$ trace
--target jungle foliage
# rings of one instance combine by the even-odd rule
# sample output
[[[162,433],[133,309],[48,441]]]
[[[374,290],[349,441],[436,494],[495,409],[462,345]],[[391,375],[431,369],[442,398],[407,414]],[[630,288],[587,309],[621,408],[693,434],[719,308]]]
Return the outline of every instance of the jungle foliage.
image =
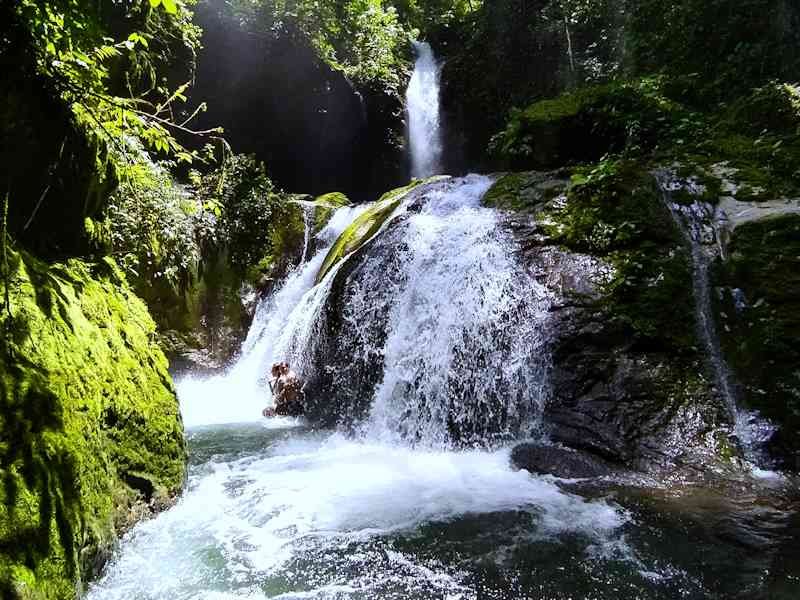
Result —
[[[795,84],[800,78],[800,9],[796,3],[783,0],[683,0],[666,3],[654,0],[628,0],[620,3],[607,0],[501,0],[486,4],[446,27],[430,30],[446,57],[443,73],[443,104],[451,129],[461,129],[466,140],[462,162],[493,168],[485,153],[486,145],[492,134],[504,127],[509,110],[591,86],[656,81],[689,110],[706,115],[726,110],[734,102],[771,82]]]
[[[234,0],[224,3],[211,3],[218,11],[221,18],[235,21],[247,34],[266,37],[301,36],[310,41],[322,60],[334,68],[343,71],[356,84],[380,84],[395,90],[399,87],[412,33],[399,18],[398,12],[391,3],[380,0],[277,0],[258,2],[243,0]]]
[[[74,0],[21,0],[15,16],[36,70],[71,109],[78,124],[91,136],[100,139],[123,159],[128,156],[130,139],[136,139],[153,152],[174,155],[180,160],[191,162],[192,157],[175,137],[176,132],[184,129],[189,120],[181,118],[177,106],[185,100],[189,82],[170,90],[165,83],[165,72],[183,63],[189,77],[194,67],[193,59],[200,42],[200,30],[191,23],[193,0],[178,2],[174,0],[126,0],[122,2],[87,3]]]

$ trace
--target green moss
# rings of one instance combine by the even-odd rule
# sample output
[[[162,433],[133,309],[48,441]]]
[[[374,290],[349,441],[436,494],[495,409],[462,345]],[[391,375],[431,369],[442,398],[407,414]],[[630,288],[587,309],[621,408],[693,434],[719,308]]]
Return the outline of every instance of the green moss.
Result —
[[[330,192],[317,197],[314,202],[317,206],[315,210],[314,221],[314,231],[319,232],[326,224],[335,210],[342,207],[351,205],[351,203],[348,197],[344,194],[340,192]]]
[[[659,92],[659,85],[653,80],[641,80],[636,82],[612,84],[582,88],[553,99],[539,101],[522,110],[513,111],[506,129],[493,138],[490,149],[501,161],[515,169],[543,169],[597,161],[605,154],[650,151],[659,145],[670,124],[683,121],[690,122],[691,114]]]
[[[780,132],[796,132],[800,124],[800,90],[795,86],[783,83],[773,82],[763,86],[753,89],[749,95],[743,95],[732,103],[721,119],[721,123],[731,130],[745,131],[752,135],[758,136],[765,131]]]
[[[506,128],[493,138],[490,150],[502,164],[516,170],[550,168],[594,163],[605,157],[635,159],[657,167],[678,162],[690,166],[700,173],[712,173],[714,165],[722,163],[735,172],[730,178],[737,188],[736,196],[744,201],[800,196],[800,91],[793,85],[773,83],[752,90],[729,104],[702,105],[702,112],[689,103],[686,92],[675,93],[679,78],[658,77],[581,88],[556,98],[537,102],[522,110],[513,111]],[[716,202],[713,192],[721,192],[718,182],[707,187],[709,201]]]
[[[114,262],[107,260],[93,266],[74,260],[62,265],[48,266],[23,253],[12,253],[9,280],[11,318],[3,307],[3,336],[0,370],[0,588],[23,598],[72,599],[91,574],[94,555],[112,545],[116,530],[127,524],[129,507],[137,500],[162,503],[180,490],[185,476],[185,448],[178,406],[164,356],[153,342],[155,327],[143,303],[128,288]]]
[[[340,236],[327,255],[317,275],[316,280],[318,284],[338,261],[357,249],[377,232],[400,204],[401,198],[378,201],[369,209],[360,215],[355,220]]]
[[[507,173],[500,176],[482,198],[482,203],[486,206],[506,210],[522,212],[532,212],[538,208],[544,203],[548,202],[565,191],[569,180],[564,177],[565,173],[548,173],[531,171],[533,172]]]
[[[686,249],[653,178],[643,165],[628,161],[607,161],[588,169],[577,170],[566,196],[548,205],[537,217],[539,225],[550,241],[564,246],[571,250],[604,258],[615,268],[613,278],[605,285],[601,305],[613,317],[627,324],[639,340],[653,346],[693,353],[695,344],[694,317],[690,262]]]
[[[331,269],[335,265],[343,258],[360,247],[378,231],[394,212],[408,193],[415,188],[425,183],[429,183],[443,178],[438,176],[423,180],[414,180],[409,185],[392,190],[386,193],[366,211],[357,217],[351,225],[341,234],[328,253],[317,275],[316,280],[318,284]]]

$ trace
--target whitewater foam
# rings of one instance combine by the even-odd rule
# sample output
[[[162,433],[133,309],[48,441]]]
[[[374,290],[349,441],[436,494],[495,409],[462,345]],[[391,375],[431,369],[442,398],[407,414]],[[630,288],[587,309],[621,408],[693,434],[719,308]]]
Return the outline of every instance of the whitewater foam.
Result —
[[[534,516],[536,537],[555,537],[566,532],[579,533],[595,544],[614,536],[625,521],[624,514],[604,501],[588,501],[561,490],[552,482],[509,467],[509,451],[436,452],[352,441],[337,435],[322,437],[309,434],[272,445],[267,456],[250,456],[229,462],[212,462],[195,469],[188,492],[173,509],[137,527],[123,539],[123,550],[88,596],[89,600],[120,600],[130,598],[211,598],[224,591],[250,593],[268,579],[296,572],[297,564],[319,554],[335,554],[343,548],[402,533],[411,534],[428,523],[446,523],[463,515],[526,511]],[[389,565],[405,562],[404,569],[423,579],[456,588],[460,585],[454,574],[398,552]],[[391,577],[391,571],[369,560],[358,568],[371,569],[372,583]],[[307,582],[314,587],[346,584],[331,576]],[[359,553],[348,550],[348,561],[359,563]]]

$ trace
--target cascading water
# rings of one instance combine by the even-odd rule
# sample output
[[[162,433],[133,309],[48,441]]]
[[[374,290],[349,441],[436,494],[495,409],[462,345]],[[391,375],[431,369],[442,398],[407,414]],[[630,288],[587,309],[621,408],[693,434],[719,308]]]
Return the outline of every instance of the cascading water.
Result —
[[[497,213],[480,207],[480,199],[491,184],[489,177],[469,177],[450,188],[433,194],[423,208],[405,221],[400,253],[391,258],[402,274],[403,285],[392,288],[389,301],[392,306],[384,349],[384,378],[376,391],[367,429],[374,435],[398,435],[445,448],[455,437],[478,444],[493,435],[516,434],[512,423],[528,431],[534,417],[539,415],[547,394],[546,318],[549,305],[546,290],[529,277],[516,264],[511,255],[510,241],[502,234]],[[352,302],[351,318],[357,321],[364,303]]]
[[[746,458],[756,464],[762,462],[758,449],[774,433],[774,428],[755,413],[741,409],[737,401],[737,390],[732,373],[723,355],[713,312],[710,272],[714,253],[723,251],[717,245],[719,241],[713,225],[715,208],[706,203],[696,200],[689,205],[675,201],[672,196],[674,192],[688,186],[688,192],[697,194],[698,190],[693,189],[691,182],[681,182],[667,172],[656,175],[665,201],[679,229],[684,235],[691,252],[693,286],[698,334],[705,348],[714,376],[715,384],[725,404],[734,426],[734,433],[741,443]]]
[[[368,413],[359,430],[370,439],[420,444],[424,446],[446,448],[456,442],[483,445],[533,430],[547,395],[548,348],[546,323],[550,299],[544,288],[523,271],[514,260],[511,242],[501,227],[499,214],[480,206],[480,199],[491,184],[488,177],[470,176],[463,179],[442,181],[426,186],[422,194],[411,194],[398,211],[403,214],[374,242],[354,273],[343,283],[346,300],[335,320],[344,322],[329,345],[328,355],[347,357],[346,364],[336,366],[335,390],[342,391],[369,371],[382,371],[374,389],[361,388],[358,393],[370,396]],[[311,344],[318,343],[318,335],[297,336],[293,355],[314,356]],[[330,362],[324,355],[319,362]]]
[[[471,440],[480,433],[475,424],[491,423],[490,431],[505,436],[527,431],[546,396],[547,356],[544,328],[549,301],[533,279],[515,264],[510,240],[504,236],[497,213],[478,205],[489,179],[470,177],[428,185],[397,209],[396,219],[374,238],[369,254],[395,246],[383,262],[366,261],[364,278],[353,278],[353,257],[338,264],[318,285],[313,284],[325,250],[297,269],[273,296],[261,303],[237,365],[215,380],[183,380],[178,386],[192,457],[187,491],[174,508],[129,532],[103,578],[90,589],[89,600],[280,598],[477,598],[488,588],[507,598],[507,580],[481,572],[479,565],[541,554],[535,548],[568,541],[573,556],[538,565],[556,580],[566,563],[572,579],[584,561],[636,563],[619,534],[627,515],[608,500],[587,500],[559,488],[552,480],[510,468],[508,447],[491,450],[448,450],[454,430]],[[366,287],[347,298],[346,318],[354,322],[371,317],[366,305],[373,300],[386,303],[384,341],[349,357],[359,365],[363,356],[380,356],[381,382],[370,392],[369,411],[355,440],[336,433],[313,432],[284,419],[193,429],[194,425],[254,420],[268,400],[261,378],[270,361],[287,358],[304,373],[316,367],[301,355],[319,343],[324,311],[346,266],[348,284]],[[339,210],[321,237],[343,230],[357,209]],[[631,572],[638,585],[647,585],[637,566]],[[368,288],[389,293],[371,296]]]
[[[314,214],[315,214],[316,206],[313,202],[305,201],[297,201],[295,202],[301,206],[303,212],[304,232],[304,236],[303,249],[301,257],[300,265],[304,265],[308,258],[308,254],[312,235]]]
[[[302,322],[309,317],[304,310],[306,296],[313,296],[314,280],[331,244],[365,207],[339,208],[327,224],[317,235],[321,247],[311,260],[301,262],[300,266],[288,276],[286,280],[275,293],[261,301],[257,307],[252,324],[237,361],[226,373],[208,378],[189,376],[176,383],[185,425],[192,426],[253,421],[259,419],[261,409],[271,401],[266,381],[270,364],[283,359],[281,334],[286,331],[286,323]],[[312,219],[306,220],[304,255],[308,249]]]
[[[424,178],[441,172],[441,164],[442,146],[440,120],[440,90],[439,86],[440,66],[437,62],[430,45],[424,42],[415,42],[414,47],[417,57],[406,95],[408,123],[408,142],[411,164],[411,175],[415,178]]]

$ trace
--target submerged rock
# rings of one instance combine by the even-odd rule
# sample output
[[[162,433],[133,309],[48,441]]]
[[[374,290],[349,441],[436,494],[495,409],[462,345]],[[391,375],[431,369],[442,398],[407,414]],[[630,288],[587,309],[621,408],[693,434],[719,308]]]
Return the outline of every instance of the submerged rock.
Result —
[[[180,413],[164,355],[154,343],[155,326],[143,303],[130,291],[117,267],[109,259],[92,266],[74,259],[62,265],[47,266],[26,254],[11,252],[7,288],[10,304],[3,306],[0,375],[0,595],[7,597],[66,599],[81,593],[88,579],[96,575],[120,531],[139,518],[169,504],[184,483],[186,454]]]

